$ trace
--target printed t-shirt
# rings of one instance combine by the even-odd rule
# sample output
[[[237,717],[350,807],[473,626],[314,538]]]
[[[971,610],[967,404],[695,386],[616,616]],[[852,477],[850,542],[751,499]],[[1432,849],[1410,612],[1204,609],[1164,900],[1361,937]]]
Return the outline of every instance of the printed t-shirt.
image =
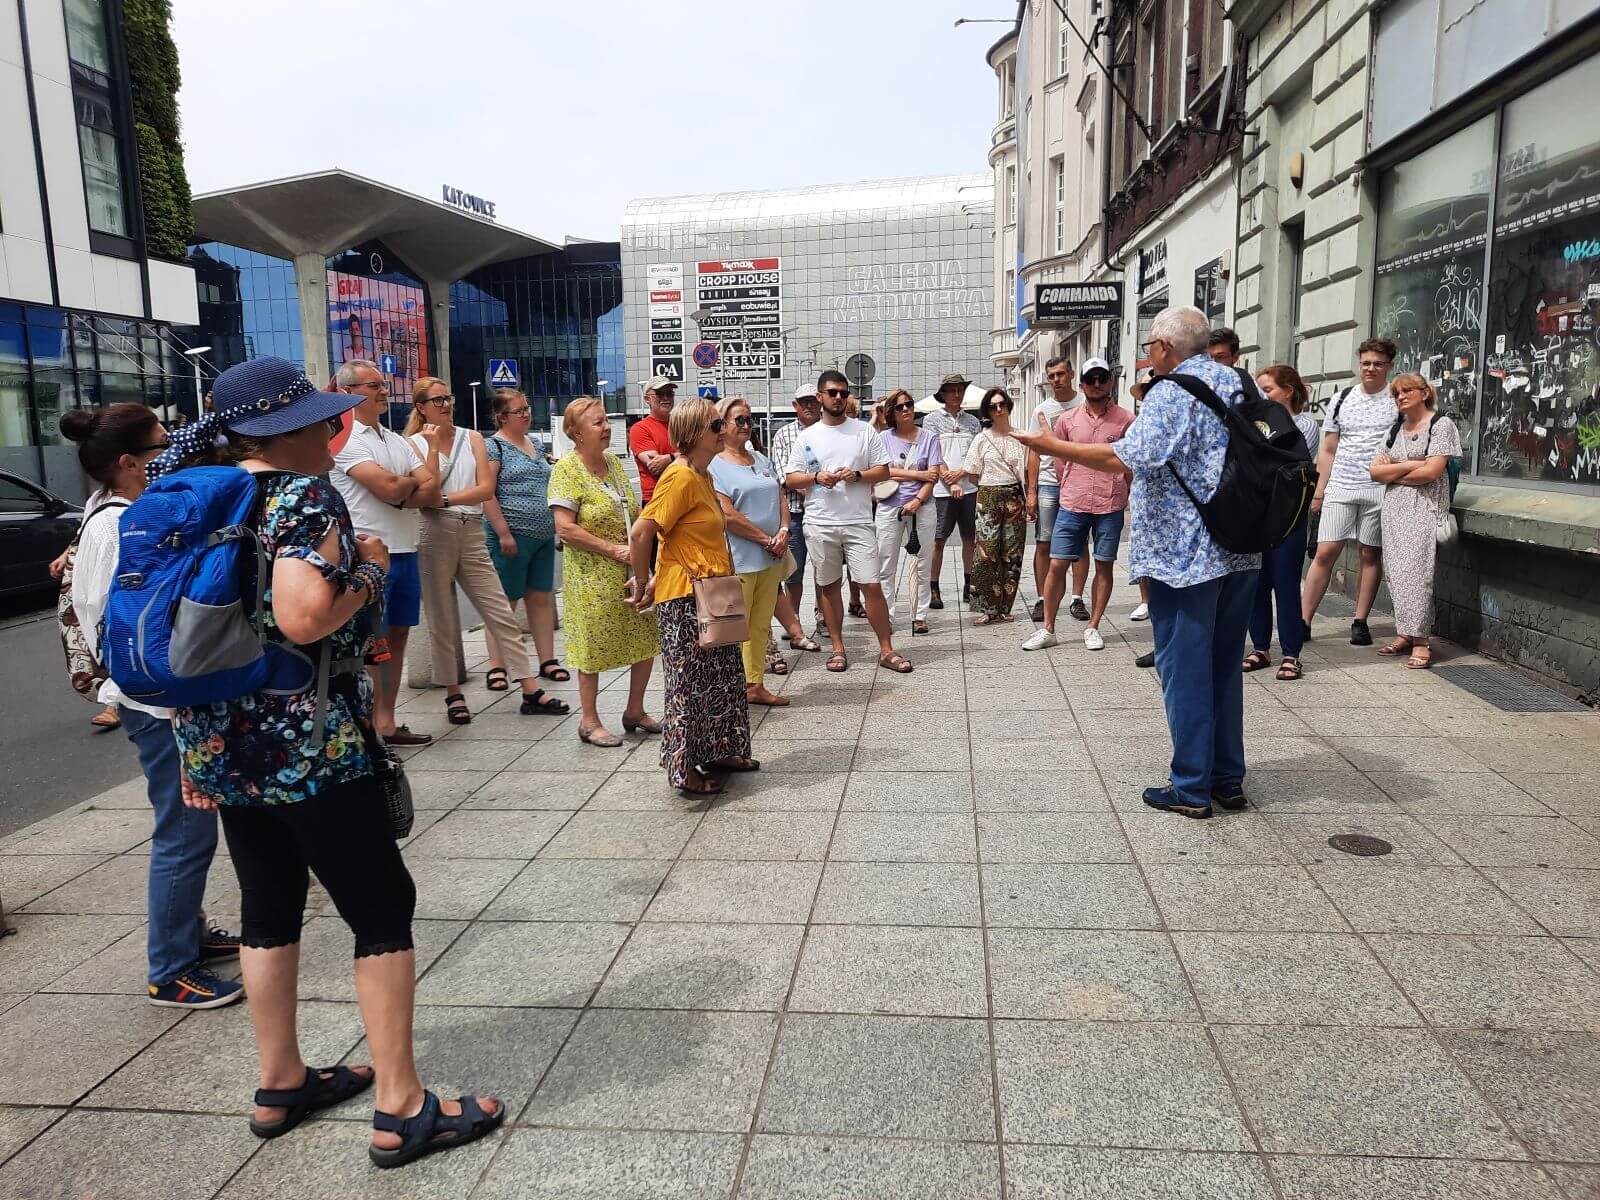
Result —
[[[1386,385],[1378,394],[1368,394],[1358,386],[1330,404],[1322,428],[1322,434],[1337,433],[1339,438],[1326,493],[1328,498],[1351,497],[1365,493],[1381,495],[1385,485],[1374,483],[1370,475],[1371,462],[1384,447],[1389,429],[1398,415],[1396,404]]]
[[[734,574],[727,543],[725,522],[711,480],[680,461],[670,464],[657,481],[651,500],[645,507],[641,517],[654,521],[661,530],[655,597],[659,603],[691,595],[694,578]]]

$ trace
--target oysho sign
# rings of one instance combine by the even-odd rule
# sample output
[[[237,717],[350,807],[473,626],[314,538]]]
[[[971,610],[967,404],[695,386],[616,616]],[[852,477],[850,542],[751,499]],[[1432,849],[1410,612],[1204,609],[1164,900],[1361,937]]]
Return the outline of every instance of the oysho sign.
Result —
[[[495,203],[465,192],[458,188],[448,185],[442,185],[442,197],[443,203],[491,220],[496,220]]]

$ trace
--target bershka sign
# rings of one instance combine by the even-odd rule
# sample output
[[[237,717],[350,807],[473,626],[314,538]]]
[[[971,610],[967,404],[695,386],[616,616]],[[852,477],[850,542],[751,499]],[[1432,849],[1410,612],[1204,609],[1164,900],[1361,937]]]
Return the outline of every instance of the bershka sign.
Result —
[[[442,197],[443,203],[491,220],[495,219],[495,202],[472,195],[450,185],[442,185]]]
[[[1097,319],[1116,319],[1122,316],[1123,286],[1121,282],[1080,283],[1035,284],[1033,324],[1061,323]]]

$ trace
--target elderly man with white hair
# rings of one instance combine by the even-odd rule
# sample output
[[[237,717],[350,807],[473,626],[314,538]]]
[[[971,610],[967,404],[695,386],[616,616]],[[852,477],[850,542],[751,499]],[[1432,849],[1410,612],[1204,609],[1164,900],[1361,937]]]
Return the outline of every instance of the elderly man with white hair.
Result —
[[[1244,809],[1243,678],[1239,670],[1260,556],[1228,552],[1217,545],[1176,478],[1179,474],[1199,499],[1210,499],[1219,485],[1229,435],[1221,420],[1177,384],[1159,381],[1167,374],[1182,374],[1205,382],[1224,404],[1237,404],[1242,392],[1239,375],[1207,357],[1209,322],[1198,309],[1181,307],[1166,309],[1154,319],[1144,351],[1157,373],[1135,421],[1121,440],[1109,444],[1069,443],[1043,433],[1017,433],[1032,449],[1109,473],[1132,469],[1130,575],[1149,581],[1149,606],[1173,752],[1168,785],[1146,789],[1142,799],[1153,808],[1198,818],[1211,817],[1213,803],[1231,810]]]

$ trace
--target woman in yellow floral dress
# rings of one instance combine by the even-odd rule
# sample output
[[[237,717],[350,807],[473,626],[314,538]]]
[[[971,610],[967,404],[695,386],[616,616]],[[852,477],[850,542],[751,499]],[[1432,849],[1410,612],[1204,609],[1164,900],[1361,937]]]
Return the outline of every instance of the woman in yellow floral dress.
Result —
[[[617,457],[608,452],[611,425],[600,400],[582,396],[567,406],[562,426],[575,451],[561,459],[552,472],[547,492],[563,554],[563,623],[568,663],[578,672],[581,712],[579,739],[594,746],[619,747],[623,739],[605,728],[597,712],[598,673],[623,666],[631,666],[628,702],[621,717],[625,732],[659,733],[662,727],[644,711],[644,695],[660,645],[655,615],[634,612],[625,601],[630,582],[628,535],[640,505]]]

